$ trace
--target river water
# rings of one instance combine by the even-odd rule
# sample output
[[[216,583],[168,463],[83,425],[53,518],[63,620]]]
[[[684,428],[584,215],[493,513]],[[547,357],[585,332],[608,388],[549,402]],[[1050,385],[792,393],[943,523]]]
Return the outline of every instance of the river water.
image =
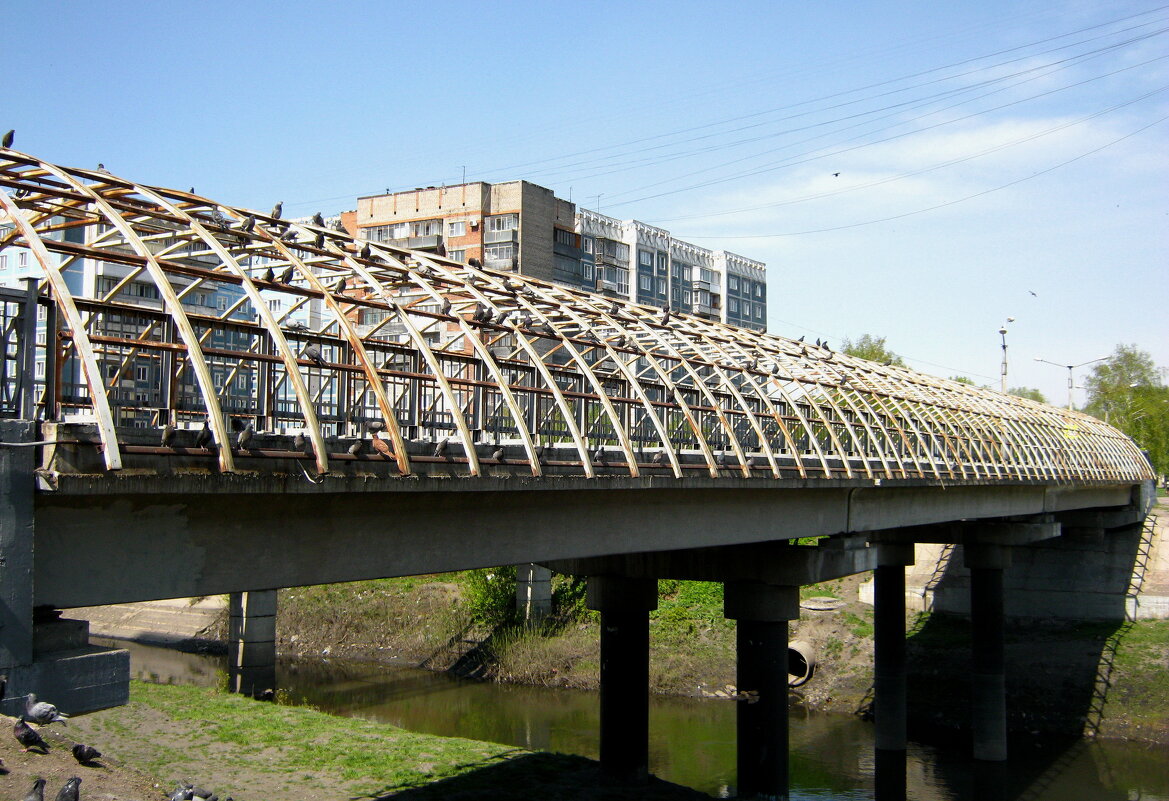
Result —
[[[890,770],[874,762],[872,726],[852,717],[809,713],[795,708],[790,721],[792,801],[850,801],[859,799],[934,801],[1169,801],[1169,748],[1122,742],[1043,742],[1033,738],[1012,742],[1008,765],[983,765],[976,772],[964,744],[910,744],[903,769],[897,764]],[[278,684],[296,702],[305,702],[330,713],[382,722],[413,731],[509,744],[524,748],[598,757],[598,697],[594,692],[501,685],[460,680],[443,674],[410,668],[332,659],[295,659],[278,663]],[[734,793],[734,702],[670,697],[652,697],[650,715],[650,769],[657,777],[720,797]],[[227,668],[224,657],[190,654],[132,643],[94,640],[100,644],[129,648],[134,678],[164,683],[214,685]]]

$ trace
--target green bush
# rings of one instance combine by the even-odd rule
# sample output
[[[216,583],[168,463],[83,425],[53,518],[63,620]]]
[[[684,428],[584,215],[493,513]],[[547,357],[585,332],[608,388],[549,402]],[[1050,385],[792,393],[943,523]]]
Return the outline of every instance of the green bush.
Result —
[[[467,610],[475,622],[484,626],[493,627],[514,625],[519,621],[515,602],[516,586],[516,570],[514,566],[470,570],[463,575],[464,587],[463,600]]]

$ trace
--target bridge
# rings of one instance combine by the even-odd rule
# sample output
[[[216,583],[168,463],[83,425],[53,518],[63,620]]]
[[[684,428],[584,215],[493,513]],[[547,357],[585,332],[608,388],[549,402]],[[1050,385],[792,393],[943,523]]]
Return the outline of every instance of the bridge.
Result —
[[[90,648],[62,609],[132,601],[232,593],[235,661],[243,667],[271,666],[275,588],[533,562],[589,577],[589,601],[602,614],[602,768],[632,779],[646,775],[648,623],[658,577],[724,581],[727,616],[738,620],[739,687],[752,701],[738,704],[740,793],[786,797],[787,677],[788,622],[799,617],[799,586],[866,570],[876,572],[876,746],[885,754],[905,751],[904,580],[915,542],[960,544],[969,570],[975,681],[974,750],[980,760],[1006,759],[1002,638],[1004,570],[1036,544],[1088,529],[1105,533],[1141,520],[1151,500],[1152,469],[1134,442],[1095,418],[898,367],[860,360],[815,344],[733,327],[354,237],[322,219],[294,220],[92,170],[59,166],[13,150],[0,149],[0,255],[28,268],[23,285],[1,290],[5,344],[0,372],[0,667],[9,674],[9,696],[35,691],[76,712],[124,702],[128,667],[123,653]]]

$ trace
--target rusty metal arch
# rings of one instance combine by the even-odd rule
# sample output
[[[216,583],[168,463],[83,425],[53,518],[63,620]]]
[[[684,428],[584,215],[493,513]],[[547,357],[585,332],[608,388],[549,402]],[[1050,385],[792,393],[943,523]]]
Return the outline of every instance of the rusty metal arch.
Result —
[[[539,477],[554,471],[596,477],[588,439],[620,447],[631,477],[639,476],[638,453],[661,446],[658,462],[677,478],[700,467],[711,478],[752,475],[745,443],[757,441],[771,477],[870,482],[879,478],[948,481],[1103,482],[1151,477],[1150,466],[1132,441],[1094,418],[899,368],[881,366],[787,339],[676,313],[662,321],[662,310],[588,294],[515,273],[485,270],[437,256],[357,239],[345,232],[222,204],[191,193],[143,185],[95,171],[56,166],[12,150],[0,150],[0,206],[13,229],[0,232],[0,248],[29,248],[72,336],[82,376],[65,400],[98,418],[107,469],[120,466],[125,449],[114,422],[153,412],[191,419],[199,407],[187,370],[194,372],[219,444],[220,469],[234,470],[229,434],[207,366],[213,358],[218,378],[226,377],[223,401],[244,408],[227,387],[239,376],[253,403],[269,403],[265,421],[304,420],[323,473],[327,465],[322,429],[314,416],[317,404],[342,427],[381,417],[401,476],[415,474],[420,450],[452,427],[429,413],[444,404],[463,445],[467,475],[480,476],[491,463],[481,463],[469,420],[499,420],[522,441],[524,456],[508,459]],[[146,410],[111,387],[145,360],[168,364],[189,405]],[[291,318],[327,313],[328,323],[312,323],[311,340],[339,355],[311,394],[283,329]],[[60,264],[104,262],[117,266],[97,298],[73,293],[64,278]],[[256,260],[288,267],[296,283],[278,287],[258,278]],[[189,293],[222,287],[228,300],[212,315]],[[130,296],[145,274],[157,289],[157,301],[131,303]],[[286,311],[268,311],[260,294],[272,289],[292,298]],[[134,319],[116,332],[102,328],[109,314]],[[734,451],[739,462],[728,472],[715,444]],[[492,312],[491,324],[467,318],[478,304]],[[506,314],[522,314],[535,326],[499,322]],[[540,462],[548,444],[559,451],[552,468]],[[457,309],[443,318],[429,305],[448,301]],[[360,393],[358,418],[341,408]]]

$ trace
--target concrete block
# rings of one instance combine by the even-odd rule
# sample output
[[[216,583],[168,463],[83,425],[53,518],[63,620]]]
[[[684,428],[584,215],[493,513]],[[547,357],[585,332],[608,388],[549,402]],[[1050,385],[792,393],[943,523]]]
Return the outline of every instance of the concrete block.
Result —
[[[753,582],[728,582],[724,589],[724,613],[726,618],[766,622],[788,621],[798,619],[800,615],[798,586],[788,586],[770,585]]]
[[[276,640],[276,616],[265,616],[263,617],[248,617],[244,618],[232,617],[229,622],[229,640],[242,640],[246,642],[271,641]]]
[[[9,669],[8,697],[0,704],[0,709],[4,714],[16,716],[23,711],[26,696],[30,691],[53,703],[65,714],[77,714],[123,704],[128,700],[128,684],[130,677],[130,660],[128,651],[87,645],[85,648],[55,653],[30,664]]]
[[[73,650],[87,646],[89,638],[89,625],[87,620],[63,619],[35,623],[33,630],[33,642],[34,660],[53,652]]]

